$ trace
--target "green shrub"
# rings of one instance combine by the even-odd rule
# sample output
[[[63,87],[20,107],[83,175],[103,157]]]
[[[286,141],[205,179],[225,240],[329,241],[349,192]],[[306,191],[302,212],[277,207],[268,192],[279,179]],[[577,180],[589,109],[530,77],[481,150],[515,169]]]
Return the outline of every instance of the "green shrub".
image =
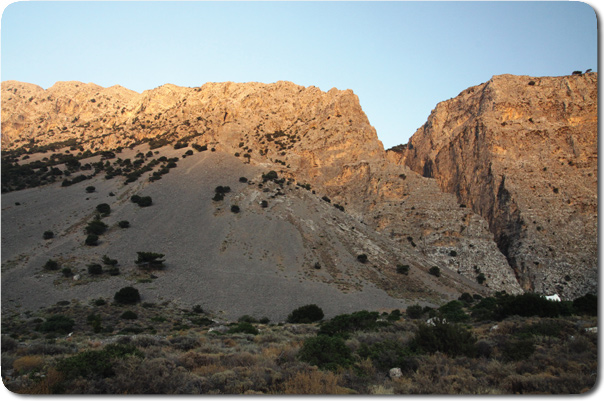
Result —
[[[562,310],[562,302],[550,301],[538,294],[532,293],[525,293],[517,296],[505,296],[498,299],[498,311],[501,318],[503,318],[514,315],[526,317],[532,316],[547,317],[555,317],[559,316]]]
[[[272,170],[267,173],[262,175],[263,182],[272,181],[278,179],[278,173]]]
[[[138,204],[139,200],[140,202],[141,197],[138,195],[132,195],[130,199],[132,203]]]
[[[134,320],[138,318],[138,316],[135,312],[128,310],[124,312],[123,312],[121,316],[119,317],[122,319],[130,320]]]
[[[45,231],[43,234],[43,239],[48,240],[46,239],[51,239],[55,236],[54,235],[53,231]]]
[[[97,246],[98,244],[98,239],[99,239],[98,235],[94,234],[89,234],[86,239],[85,242],[86,245],[91,246]]]
[[[62,273],[64,277],[71,277],[73,274],[72,270],[70,268],[66,267],[62,269]]]
[[[96,188],[93,186],[87,186],[85,190],[86,190],[87,193],[91,193],[95,192]]]
[[[339,366],[344,367],[350,366],[353,362],[352,355],[342,338],[322,335],[306,339],[298,354],[300,360],[319,367],[320,369],[333,370],[337,370]]]
[[[130,225],[129,221],[123,220],[118,222],[118,226],[121,228],[129,228],[130,226]]]
[[[477,282],[482,285],[486,280],[484,273],[479,273],[476,278]]]
[[[505,342],[501,348],[501,352],[502,358],[506,361],[517,361],[524,360],[528,358],[533,354],[536,349],[535,345],[533,340],[529,338],[522,338],[520,339],[512,339]]]
[[[368,260],[368,258],[366,254],[359,254],[361,255],[357,255],[357,260],[362,263],[366,263]]]
[[[249,322],[247,322],[243,321],[245,322],[240,322],[236,325],[232,327],[228,330],[228,333],[243,333],[256,335],[260,332]]]
[[[216,193],[212,199],[214,201],[222,201],[224,199],[224,195],[221,193]]]
[[[448,323],[441,319],[435,318],[430,325],[421,323],[417,332],[411,342],[411,349],[417,352],[423,352],[432,354],[438,352],[446,354],[450,357],[455,357],[463,355],[471,357],[475,354],[475,346],[476,340],[470,331],[458,324]]]
[[[142,196],[144,197],[140,197],[140,199],[137,204],[138,204],[139,207],[147,207],[152,205],[152,198],[149,196]]]
[[[118,262],[116,259],[112,259],[110,258],[106,255],[105,254],[102,258],[102,260],[103,264],[111,266],[114,266],[118,264]]]
[[[239,206],[235,205],[232,205],[231,208],[231,212],[234,213],[239,213],[240,211],[240,210]]]
[[[430,274],[436,277],[440,277],[441,273],[440,268],[436,267],[438,266],[434,266],[429,269],[429,274]]]
[[[138,290],[130,286],[123,288],[116,292],[114,296],[114,300],[118,303],[125,304],[134,304],[140,301],[141,298]]]
[[[72,379],[80,377],[90,379],[99,377],[104,378],[110,377],[115,375],[113,368],[115,359],[122,359],[131,356],[142,358],[143,354],[133,345],[115,344],[109,344],[102,350],[97,350],[85,351],[62,360],[57,365],[57,370],[64,374],[67,379]]]
[[[395,309],[388,315],[387,320],[387,321],[391,322],[400,320],[402,318],[402,314],[400,310],[396,309]]]
[[[217,186],[215,189],[215,193],[220,194],[225,194],[231,192],[231,188],[228,186]]]
[[[315,304],[310,304],[298,308],[293,311],[289,314],[287,318],[287,322],[292,323],[310,323],[318,321],[323,319],[324,315],[323,310]]]
[[[96,206],[96,208],[97,212],[101,214],[103,216],[107,216],[110,214],[111,210],[110,205],[106,203],[103,203]]]
[[[463,303],[460,301],[454,300],[456,301],[451,301],[444,305],[439,308],[438,310],[447,321],[456,322],[463,322],[469,320],[469,315],[467,315],[463,309]]]
[[[468,306],[474,303],[475,300],[473,296],[467,292],[465,292],[457,299],[464,303],[464,305]]]
[[[102,328],[102,319],[100,315],[93,314],[89,314],[87,317],[87,321],[93,328],[93,332],[97,333],[101,332]]]
[[[396,272],[399,274],[401,274],[408,275],[410,267],[411,266],[407,265],[398,264],[396,268]]]
[[[63,315],[54,315],[49,317],[46,321],[41,324],[39,328],[39,331],[47,333],[67,334],[71,332],[75,323],[73,319]]]
[[[99,264],[91,264],[89,265],[88,266],[88,273],[92,275],[99,275],[103,274],[103,269],[101,265]]]
[[[242,315],[242,316],[238,318],[238,322],[259,323],[258,322],[258,321],[255,317],[248,315]]]
[[[370,344],[362,343],[358,351],[359,356],[365,359],[369,358],[376,369],[382,372],[387,372],[394,367],[400,367],[402,372],[409,373],[418,369],[419,365],[417,359],[414,357],[415,353],[410,349],[398,341],[390,340],[387,340]]]
[[[102,235],[107,229],[108,228],[107,224],[99,220],[95,219],[87,224],[85,231],[88,234]]]
[[[59,265],[57,261],[50,259],[45,263],[44,268],[46,270],[58,270],[60,266]]]
[[[112,276],[116,276],[120,274],[120,271],[118,267],[113,266],[106,271]]]
[[[423,309],[419,304],[415,304],[408,307],[407,306],[406,312],[407,316],[412,319],[417,319],[421,318],[424,312]]]
[[[319,331],[319,334],[334,336],[335,335],[346,336],[349,332],[364,330],[374,330],[386,324],[385,322],[378,322],[379,314],[378,312],[358,311],[351,314],[343,314],[336,316],[328,321],[323,323]]]
[[[593,316],[597,316],[598,308],[598,302],[597,295],[589,294],[585,295],[575,299],[572,304],[576,312],[580,314]]]
[[[138,257],[135,263],[141,268],[146,270],[161,269],[164,267],[164,260],[161,259],[166,255],[152,252],[137,252]]]

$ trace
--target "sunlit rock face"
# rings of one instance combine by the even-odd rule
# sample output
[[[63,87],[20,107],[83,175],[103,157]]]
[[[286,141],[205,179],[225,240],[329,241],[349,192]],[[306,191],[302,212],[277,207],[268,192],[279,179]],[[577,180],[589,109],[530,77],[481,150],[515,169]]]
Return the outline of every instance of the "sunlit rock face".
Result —
[[[524,289],[548,293],[559,293],[570,298],[597,290],[597,73],[559,77],[496,76],[486,83],[465,90],[455,98],[439,103],[426,122],[411,138],[404,152],[389,156],[396,162],[403,163],[418,173],[435,179],[442,190],[455,195],[459,201],[486,219],[499,248],[509,261]]]

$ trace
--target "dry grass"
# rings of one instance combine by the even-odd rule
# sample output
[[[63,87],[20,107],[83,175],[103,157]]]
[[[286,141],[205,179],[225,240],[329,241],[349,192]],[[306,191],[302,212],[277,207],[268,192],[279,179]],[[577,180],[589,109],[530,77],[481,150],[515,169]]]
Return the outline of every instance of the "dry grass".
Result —
[[[318,394],[346,394],[350,392],[338,385],[338,377],[333,372],[324,372],[317,370],[311,370],[304,372],[299,372],[291,378],[283,383],[280,393],[285,394],[297,394],[301,395]]]
[[[23,374],[27,373],[40,368],[44,365],[45,362],[43,357],[38,355],[30,355],[26,356],[23,356],[17,359],[13,363],[13,369]]]

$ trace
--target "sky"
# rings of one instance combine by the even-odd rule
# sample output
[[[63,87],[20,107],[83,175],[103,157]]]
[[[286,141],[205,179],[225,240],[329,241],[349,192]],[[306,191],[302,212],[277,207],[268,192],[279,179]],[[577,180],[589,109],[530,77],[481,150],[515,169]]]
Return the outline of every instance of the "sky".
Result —
[[[398,1],[336,2],[192,2],[83,2],[30,1],[11,3],[4,1],[0,30],[0,80],[16,80],[36,84],[46,89],[58,81],[92,82],[105,87],[117,84],[139,92],[168,83],[193,87],[209,82],[273,82],[284,80],[305,86],[316,86],[325,92],[332,88],[353,90],[386,149],[405,142],[425,122],[437,103],[455,97],[466,88],[488,81],[493,75],[508,74],[539,76],[569,75],[576,70],[597,69],[597,12],[587,3],[563,1],[557,2],[415,2]]]

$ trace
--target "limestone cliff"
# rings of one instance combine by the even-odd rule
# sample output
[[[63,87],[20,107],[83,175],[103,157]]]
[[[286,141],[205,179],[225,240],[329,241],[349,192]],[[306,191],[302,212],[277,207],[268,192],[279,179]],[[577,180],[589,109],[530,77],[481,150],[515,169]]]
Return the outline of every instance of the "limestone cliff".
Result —
[[[488,82],[465,90],[453,99],[439,103],[423,126],[412,136],[405,150],[389,154],[391,160],[405,164],[423,176],[435,178],[442,190],[456,195],[459,203],[464,204],[486,219],[500,249],[507,258],[524,289],[550,293],[556,292],[570,298],[597,289],[597,139],[597,73],[561,77],[495,76]]]

